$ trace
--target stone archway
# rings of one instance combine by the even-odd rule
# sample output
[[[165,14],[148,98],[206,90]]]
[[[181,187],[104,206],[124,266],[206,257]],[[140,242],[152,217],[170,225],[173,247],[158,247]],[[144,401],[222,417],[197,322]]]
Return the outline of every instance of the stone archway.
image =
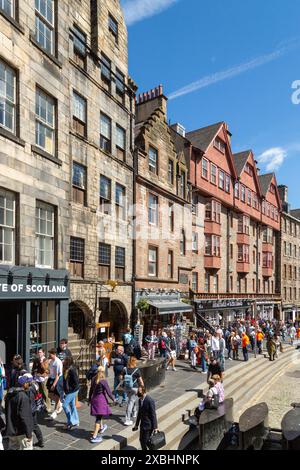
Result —
[[[89,339],[90,335],[90,329],[89,324],[91,324],[93,320],[93,313],[90,309],[84,302],[80,301],[72,301],[69,306],[69,327],[73,327],[74,333],[78,334],[81,339]]]
[[[110,306],[110,311],[105,311],[100,315],[99,322],[110,322],[111,325],[110,330],[110,334],[114,333],[116,341],[121,341],[123,333],[125,332],[128,326],[129,317],[126,308],[122,302],[116,300],[112,300]]]

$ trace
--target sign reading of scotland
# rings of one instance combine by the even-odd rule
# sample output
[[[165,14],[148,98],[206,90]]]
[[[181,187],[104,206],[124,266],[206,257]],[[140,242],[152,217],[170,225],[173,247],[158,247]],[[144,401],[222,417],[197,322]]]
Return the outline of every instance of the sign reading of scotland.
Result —
[[[0,299],[22,299],[26,300],[35,299],[68,299],[69,295],[69,273],[65,270],[49,270],[40,268],[11,266],[0,266]]]

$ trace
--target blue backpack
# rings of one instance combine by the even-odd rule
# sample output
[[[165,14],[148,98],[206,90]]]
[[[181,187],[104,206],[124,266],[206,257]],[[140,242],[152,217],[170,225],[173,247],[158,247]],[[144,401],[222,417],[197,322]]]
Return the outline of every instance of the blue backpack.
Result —
[[[137,379],[133,380],[133,376],[138,370],[139,369],[135,369],[132,374],[128,374],[127,368],[125,368],[125,372],[126,372],[124,376],[123,386],[125,390],[130,391],[133,389],[135,382],[136,384]]]

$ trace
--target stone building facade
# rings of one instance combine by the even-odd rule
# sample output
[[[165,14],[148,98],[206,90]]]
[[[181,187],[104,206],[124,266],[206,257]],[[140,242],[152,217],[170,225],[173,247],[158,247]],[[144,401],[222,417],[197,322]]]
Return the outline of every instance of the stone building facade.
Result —
[[[288,186],[280,185],[279,190],[282,202],[283,210],[281,218],[281,231],[278,249],[279,254],[277,260],[280,270],[283,317],[284,320],[293,322],[300,319],[300,209],[292,210],[288,201]]]
[[[192,311],[191,307],[179,302],[181,297],[189,297],[189,293],[192,283],[192,251],[193,234],[191,222],[191,213],[189,175],[189,144],[182,134],[177,133],[177,126],[170,127],[167,122],[167,99],[163,94],[162,85],[155,89],[139,95],[136,105],[136,123],[135,134],[136,156],[135,179],[135,196],[136,210],[134,246],[135,250],[135,285],[136,305],[143,298],[150,299],[150,309],[161,321],[160,302],[162,295],[165,301],[170,303],[168,312],[165,310],[163,315],[164,319],[173,314]]]
[[[69,268],[71,275],[71,291],[70,318],[75,330],[87,336],[86,327],[94,320],[101,323],[111,322],[110,331],[119,339],[130,322],[132,306],[132,228],[133,170],[134,86],[128,75],[128,54],[127,31],[119,1],[105,0],[69,2],[69,24],[71,41],[69,41],[69,72],[70,76],[69,93],[73,109],[71,113],[69,138],[71,165],[73,165],[73,197],[70,209],[70,225],[71,247]]]
[[[35,2],[27,0],[0,3],[0,241],[0,261],[1,285],[18,286],[18,290],[27,285],[29,293],[23,289],[23,296],[2,294],[0,304],[0,315],[1,325],[0,340],[8,362],[16,352],[23,354],[27,363],[39,345],[48,348],[55,346],[59,336],[66,335],[68,326],[68,298],[49,295],[34,295],[32,287],[42,284],[51,286],[67,275],[66,269],[69,253],[70,185],[69,112],[68,43],[69,25],[67,2],[60,2],[59,14],[51,10],[47,12],[35,7]],[[48,42],[39,32],[46,24],[50,33]]]
[[[89,338],[94,321],[111,322],[111,329],[118,339],[129,323],[132,309],[132,221],[134,100],[135,85],[128,75],[127,31],[119,1],[113,0],[49,0],[42,2],[12,0],[0,2],[0,165],[1,215],[0,262],[5,277],[7,266],[26,266],[35,280],[36,267],[49,285],[53,279],[63,279],[68,288],[69,297],[57,298],[55,321],[60,325],[55,336],[39,338],[43,346],[55,345],[59,337],[68,336],[68,323],[83,338]],[[40,335],[37,317],[49,319],[54,306],[47,301],[39,306],[36,301],[30,313],[29,301],[18,308],[15,317],[24,313],[28,322],[27,332],[34,338]]]

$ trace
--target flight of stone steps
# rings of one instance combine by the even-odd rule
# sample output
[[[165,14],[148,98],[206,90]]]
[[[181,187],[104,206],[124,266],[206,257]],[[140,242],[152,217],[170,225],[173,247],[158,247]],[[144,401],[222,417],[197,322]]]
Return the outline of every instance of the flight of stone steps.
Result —
[[[251,406],[254,403],[256,396],[260,395],[265,388],[271,386],[273,381],[286,371],[291,364],[300,363],[300,352],[293,347],[285,345],[283,352],[276,361],[270,362],[264,355],[260,355],[255,358],[251,358],[247,363],[241,362],[225,372],[224,384],[225,390],[225,397],[234,397],[234,420],[237,421],[244,410]],[[164,450],[176,450],[187,449],[189,445],[197,437],[198,429],[189,433],[188,418],[188,409],[193,413],[200,400],[197,396],[197,392],[186,392],[181,396],[158,410],[157,415],[160,430],[165,432],[167,445]],[[111,439],[107,439],[93,450],[129,450],[140,449],[139,438],[139,432],[132,432],[132,428],[126,429],[118,435],[118,441]],[[204,393],[207,391],[207,384],[200,384],[199,390],[204,389]]]

